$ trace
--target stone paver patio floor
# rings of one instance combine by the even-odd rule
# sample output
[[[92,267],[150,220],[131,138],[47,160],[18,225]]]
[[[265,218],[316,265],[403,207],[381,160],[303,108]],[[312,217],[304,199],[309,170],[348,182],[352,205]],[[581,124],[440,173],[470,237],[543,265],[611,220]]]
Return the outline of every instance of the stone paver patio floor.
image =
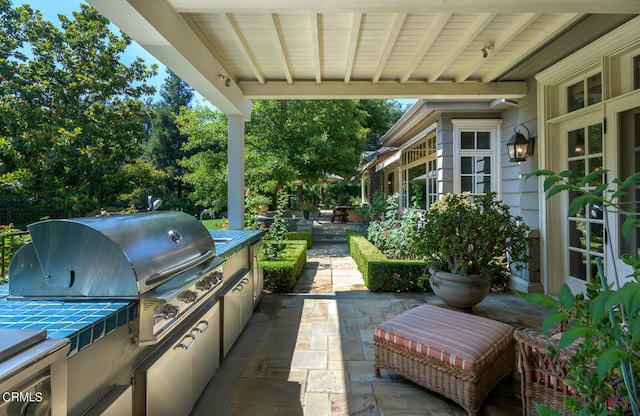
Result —
[[[467,415],[458,405],[384,369],[381,378],[374,377],[372,340],[375,325],[381,321],[423,303],[443,305],[434,295],[422,293],[372,293],[367,290],[345,243],[332,244],[317,244],[308,251],[307,265],[292,294],[264,295],[252,318],[196,405],[191,415],[277,416],[410,415],[448,416]],[[488,298],[473,309],[473,313],[502,321],[517,327],[540,327],[546,311],[538,309],[512,294],[491,294]],[[512,416],[521,414],[519,378],[517,374],[502,381],[490,394],[485,401],[480,414],[487,416]]]

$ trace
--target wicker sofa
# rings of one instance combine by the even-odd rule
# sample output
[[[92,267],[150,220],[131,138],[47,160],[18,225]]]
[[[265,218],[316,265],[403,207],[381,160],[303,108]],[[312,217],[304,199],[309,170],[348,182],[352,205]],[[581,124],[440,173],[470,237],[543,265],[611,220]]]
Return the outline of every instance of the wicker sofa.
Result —
[[[512,327],[506,324],[482,317],[430,305],[420,305],[377,325],[374,332],[374,365],[376,376],[380,376],[380,369],[391,370],[428,389],[441,394],[456,402],[472,416],[477,414],[484,399],[491,389],[503,378],[515,370],[516,353]]]

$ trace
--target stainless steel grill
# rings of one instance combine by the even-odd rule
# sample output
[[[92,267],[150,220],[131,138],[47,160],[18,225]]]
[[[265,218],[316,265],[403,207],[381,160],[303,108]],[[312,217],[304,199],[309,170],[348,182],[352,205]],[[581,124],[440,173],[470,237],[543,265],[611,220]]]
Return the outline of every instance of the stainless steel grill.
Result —
[[[133,336],[140,345],[156,343],[218,289],[223,284],[222,265],[224,260],[216,254],[214,242],[206,228],[192,216],[176,211],[163,211],[135,214],[88,218],[43,221],[27,226],[33,241],[19,250],[12,260],[9,271],[10,277],[9,290],[11,300],[30,299],[67,300],[90,299],[126,299],[137,300],[139,305],[139,325],[133,329]]]

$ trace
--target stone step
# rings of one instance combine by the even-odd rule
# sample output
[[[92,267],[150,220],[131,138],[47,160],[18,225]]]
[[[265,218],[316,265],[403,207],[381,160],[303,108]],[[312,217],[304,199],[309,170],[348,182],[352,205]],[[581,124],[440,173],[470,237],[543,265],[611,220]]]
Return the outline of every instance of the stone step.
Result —
[[[313,240],[315,245],[317,242],[318,244],[327,243],[325,244],[343,243],[347,243],[346,233],[328,233],[324,232],[322,233],[318,233],[314,232]]]

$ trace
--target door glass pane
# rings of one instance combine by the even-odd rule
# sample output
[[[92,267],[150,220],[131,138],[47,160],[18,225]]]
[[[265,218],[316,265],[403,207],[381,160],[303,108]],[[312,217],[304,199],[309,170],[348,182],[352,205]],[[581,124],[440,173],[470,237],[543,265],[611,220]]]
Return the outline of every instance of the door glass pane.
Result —
[[[581,79],[581,81],[567,88],[567,96],[568,104],[567,102],[568,111],[570,112],[584,107],[584,83]]]
[[[461,157],[461,173],[464,174],[472,174],[473,172],[473,157]]]
[[[583,221],[569,220],[569,243],[570,247],[579,248],[586,248],[586,236],[585,232],[586,228],[585,222]]]
[[[473,132],[461,132],[461,149],[474,149],[475,147],[475,133]]]
[[[593,125],[588,127],[589,143],[589,154],[602,153],[602,145],[603,141],[602,136],[602,123],[597,123],[599,124]]]
[[[568,132],[568,156],[571,157],[580,156],[585,154],[585,150],[584,129],[580,129]]]
[[[593,172],[597,170],[603,170],[603,160],[602,157],[597,157],[593,158],[589,158],[588,161],[588,165],[589,173]],[[596,186],[602,183],[604,178],[604,171],[603,171],[603,175],[592,181],[590,183],[591,186]]]
[[[486,193],[491,192],[491,177],[487,175],[483,175],[479,177],[478,176],[479,181],[478,186],[476,190],[476,193]]]
[[[590,224],[589,239],[589,245],[590,250],[600,253],[604,253],[603,225],[604,224],[592,223]]]
[[[490,149],[491,147],[490,132],[477,132],[477,149]]]
[[[577,251],[569,250],[569,274],[573,277],[581,280],[586,281],[586,269],[587,259],[586,254]]]
[[[461,191],[464,192],[469,192],[473,193],[473,190],[472,177],[468,176],[464,176],[462,177],[461,178]]]
[[[476,172],[474,173],[481,173],[490,174],[491,172],[491,162],[490,157],[478,157],[476,163]]]
[[[585,176],[585,161],[583,160],[576,160],[574,161],[570,161],[568,164],[568,170],[569,170],[574,173],[574,176],[581,178]]]

